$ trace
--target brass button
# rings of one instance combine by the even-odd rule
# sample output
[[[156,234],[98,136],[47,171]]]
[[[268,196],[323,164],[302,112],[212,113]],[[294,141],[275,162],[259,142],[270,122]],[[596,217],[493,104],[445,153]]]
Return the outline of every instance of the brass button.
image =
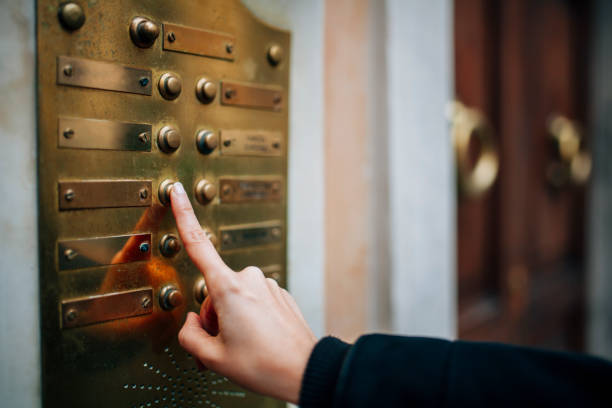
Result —
[[[174,180],[166,179],[160,185],[158,191],[158,196],[159,200],[162,205],[167,206],[170,204],[170,195],[173,185],[175,181]]]
[[[135,17],[130,24],[130,36],[135,45],[141,48],[146,48],[151,47],[159,35],[160,29],[157,24],[143,17]]]
[[[162,238],[160,242],[160,252],[166,257],[172,257],[176,255],[181,249],[181,245],[178,239],[175,235],[169,234],[165,234]]]
[[[165,99],[170,100],[176,99],[180,95],[182,88],[182,82],[180,78],[175,74],[171,73],[164,73],[160,78],[158,86],[160,93]]]
[[[197,135],[196,140],[196,144],[198,149],[201,153],[206,154],[212,152],[218,145],[218,139],[217,135],[213,132],[208,130],[200,130]]]
[[[217,93],[217,85],[213,82],[206,78],[202,78],[197,82],[196,89],[196,95],[202,103],[209,103],[214,100]]]
[[[217,192],[217,187],[212,183],[205,179],[202,179],[197,183],[195,191],[197,200],[202,204],[207,204],[216,196]]]
[[[158,145],[161,150],[166,153],[171,153],[175,151],[180,147],[181,141],[181,137],[179,131],[169,126],[166,126],[159,130],[158,137]]]
[[[73,2],[68,2],[61,5],[58,12],[58,17],[61,24],[66,30],[74,31],[82,27],[85,21],[85,15],[82,8],[77,4]]]
[[[206,284],[204,279],[200,277],[196,282],[194,286],[194,297],[197,303],[203,303],[203,302],[206,298],[208,296],[208,292]]]
[[[176,286],[172,285],[166,285],[161,289],[159,297],[160,306],[165,310],[171,310],[177,307],[182,305],[184,300],[181,292]]]
[[[283,50],[281,46],[277,44],[275,44],[269,47],[267,55],[269,63],[274,66],[278,65],[282,61],[283,55]]]

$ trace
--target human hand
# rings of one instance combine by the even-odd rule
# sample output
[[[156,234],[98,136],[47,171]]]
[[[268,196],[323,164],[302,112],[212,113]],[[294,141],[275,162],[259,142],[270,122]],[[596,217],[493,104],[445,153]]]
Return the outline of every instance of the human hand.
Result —
[[[185,323],[179,334],[179,341],[183,348],[207,367],[250,390],[294,403],[298,402],[302,377],[311,352],[317,340],[307,324],[293,298],[272,279],[265,277],[260,269],[252,266],[236,273],[225,264],[204,232],[195,216],[190,202],[181,183],[175,183],[171,192],[171,203],[179,233],[189,257],[203,274],[208,290],[208,296],[202,305],[200,316],[192,312],[188,313]]]

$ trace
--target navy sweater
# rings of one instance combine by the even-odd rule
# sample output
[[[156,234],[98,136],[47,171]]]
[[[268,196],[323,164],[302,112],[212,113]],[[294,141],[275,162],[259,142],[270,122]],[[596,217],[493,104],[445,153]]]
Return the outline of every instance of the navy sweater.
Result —
[[[299,404],[302,408],[347,407],[517,407],[612,407],[612,364],[604,360],[579,354],[549,351],[492,343],[481,343],[383,335],[368,335],[360,338],[353,346],[332,337],[326,337],[319,341],[312,352],[303,377]]]

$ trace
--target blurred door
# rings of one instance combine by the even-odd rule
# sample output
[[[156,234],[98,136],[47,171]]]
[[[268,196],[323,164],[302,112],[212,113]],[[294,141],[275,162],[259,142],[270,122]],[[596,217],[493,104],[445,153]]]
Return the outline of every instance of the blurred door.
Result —
[[[576,350],[583,348],[585,182],[588,178],[589,159],[582,129],[587,123],[587,74],[589,2],[562,0],[457,0],[455,4],[455,61],[456,97],[465,105],[480,110],[489,120],[496,133],[500,162],[499,178],[489,191],[478,197],[470,197],[460,193],[458,204],[458,244],[459,336],[465,339],[491,340]],[[563,118],[552,121],[556,114]]]

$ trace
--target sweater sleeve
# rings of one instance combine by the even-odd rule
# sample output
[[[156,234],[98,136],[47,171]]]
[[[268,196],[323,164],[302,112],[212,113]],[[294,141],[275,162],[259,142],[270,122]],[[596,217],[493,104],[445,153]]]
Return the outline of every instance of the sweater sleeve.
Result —
[[[313,350],[304,375],[300,399],[302,408],[319,407],[416,407],[497,407],[536,406],[541,407],[578,406],[587,407],[612,406],[612,364],[600,359],[578,354],[555,352],[492,343],[452,342],[437,339],[380,335],[370,335],[362,337],[352,346],[330,337],[322,339]]]

